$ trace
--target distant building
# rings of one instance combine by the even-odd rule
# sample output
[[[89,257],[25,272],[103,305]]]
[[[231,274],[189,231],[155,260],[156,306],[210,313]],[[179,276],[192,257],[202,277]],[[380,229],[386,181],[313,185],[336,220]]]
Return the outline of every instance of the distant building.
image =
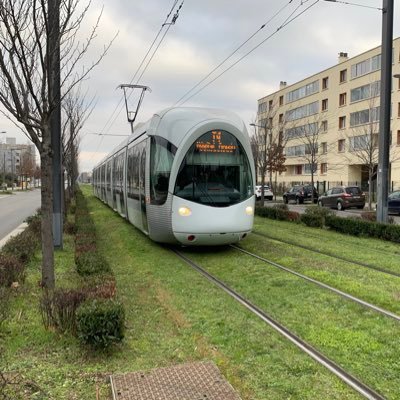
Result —
[[[311,169],[315,170],[314,179],[323,188],[335,185],[356,184],[366,190],[369,184],[368,162],[361,152],[369,152],[375,163],[375,169],[370,184],[376,187],[376,171],[379,128],[381,47],[377,47],[352,58],[343,52],[339,53],[338,64],[290,85],[282,81],[279,90],[258,100],[257,126],[281,126],[279,134],[283,134],[286,159],[285,163],[286,171],[277,175],[277,182],[284,186],[289,186],[293,184],[310,182]],[[390,149],[391,157],[390,176],[391,188],[400,188],[400,79],[393,78],[392,91],[391,145]],[[400,38],[393,40],[393,74],[400,74]],[[315,134],[318,136],[316,143],[317,155],[314,165],[309,164],[307,157],[311,152],[310,142],[306,139]]]
[[[23,162],[28,158],[33,161],[33,164],[35,164],[35,146],[27,144],[16,144],[16,138],[6,138],[6,143],[0,143],[0,175],[11,174],[18,176],[23,168]]]

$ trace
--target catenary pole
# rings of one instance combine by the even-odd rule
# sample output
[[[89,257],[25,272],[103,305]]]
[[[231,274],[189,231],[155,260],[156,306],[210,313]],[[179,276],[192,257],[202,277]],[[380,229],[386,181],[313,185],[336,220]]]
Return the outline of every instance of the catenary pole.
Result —
[[[55,248],[62,248],[63,244],[62,239],[63,226],[62,203],[62,160],[61,137],[61,114],[60,73],[60,0],[50,0],[48,4],[49,36],[49,55],[50,59],[49,84],[49,89],[51,113],[51,119],[50,123],[51,131],[51,143],[53,155],[53,243]]]
[[[390,135],[390,120],[391,98],[392,68],[393,25],[393,18],[394,0],[383,0],[382,21],[382,40],[381,63],[381,82],[380,105],[379,136],[378,180],[377,193],[377,222],[387,222],[388,218],[388,203],[389,181],[390,178],[389,171]]]

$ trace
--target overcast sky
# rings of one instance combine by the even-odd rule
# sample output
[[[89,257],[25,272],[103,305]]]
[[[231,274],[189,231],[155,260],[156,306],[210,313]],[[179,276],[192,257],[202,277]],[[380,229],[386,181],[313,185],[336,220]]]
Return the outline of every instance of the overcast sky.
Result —
[[[103,12],[97,38],[85,60],[94,59],[117,32],[117,37],[105,58],[91,74],[86,84],[88,88],[88,98],[95,97],[96,103],[91,115],[83,129],[80,150],[80,171],[90,171],[95,164],[124,138],[117,136],[98,136],[91,133],[102,133],[118,135],[129,134],[130,129],[122,102],[122,91],[116,86],[126,83],[137,83],[149,86],[153,92],[146,93],[137,121],[146,121],[155,112],[173,105],[237,48],[259,30],[257,34],[204,83],[210,81],[268,37],[266,41],[236,65],[191,99],[184,105],[225,108],[236,112],[247,125],[255,119],[258,99],[279,89],[279,81],[286,81],[289,85],[336,64],[339,52],[346,52],[352,57],[379,45],[381,41],[382,0],[354,0],[365,7],[325,1],[305,0],[185,0],[175,24],[171,26],[140,81],[132,80],[145,55],[174,4],[174,0],[117,0],[113,1],[93,0],[83,29],[89,29],[94,23],[102,8]],[[27,139],[9,122],[1,119],[0,131],[7,130],[7,136],[17,137],[18,143],[26,143]],[[399,36],[398,10],[395,9],[394,26],[394,38]],[[296,15],[300,15],[281,29],[277,29]],[[161,31],[161,35],[167,31],[167,26]],[[82,39],[88,33],[82,30]],[[182,0],[178,0],[177,7],[181,4]]]

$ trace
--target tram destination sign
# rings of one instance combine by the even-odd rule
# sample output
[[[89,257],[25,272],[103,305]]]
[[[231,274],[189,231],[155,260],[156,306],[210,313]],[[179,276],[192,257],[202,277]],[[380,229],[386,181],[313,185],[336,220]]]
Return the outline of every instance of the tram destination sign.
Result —
[[[237,149],[237,145],[232,143],[232,135],[226,135],[221,131],[212,131],[208,133],[211,135],[203,135],[200,140],[196,141],[195,145],[197,150],[200,152],[213,153],[234,153]],[[207,141],[208,137],[210,139]]]

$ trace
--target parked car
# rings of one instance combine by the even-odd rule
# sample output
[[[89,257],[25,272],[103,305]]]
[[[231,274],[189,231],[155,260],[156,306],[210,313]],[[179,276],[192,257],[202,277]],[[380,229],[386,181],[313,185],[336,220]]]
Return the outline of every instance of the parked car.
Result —
[[[288,202],[292,200],[296,202],[296,204],[301,204],[305,201],[309,200],[310,202],[312,199],[312,194],[314,191],[314,203],[316,203],[318,198],[318,193],[315,187],[309,184],[310,185],[296,185],[291,188],[283,194],[283,199],[284,203],[288,204]]]
[[[391,213],[395,213],[400,214],[400,190],[396,190],[398,191],[394,191],[388,195],[388,212]]]
[[[358,186],[340,186],[338,187],[334,187],[330,189],[318,198],[318,205],[322,207],[324,206],[332,208],[336,208],[340,211],[352,207],[356,207],[359,209],[363,209],[365,205],[365,195]]]
[[[273,200],[273,193],[270,189],[269,186],[265,185],[264,188],[264,199],[271,200]],[[255,185],[255,190],[256,200],[260,200],[261,198],[261,190],[262,186],[261,185],[257,185],[256,187]]]

